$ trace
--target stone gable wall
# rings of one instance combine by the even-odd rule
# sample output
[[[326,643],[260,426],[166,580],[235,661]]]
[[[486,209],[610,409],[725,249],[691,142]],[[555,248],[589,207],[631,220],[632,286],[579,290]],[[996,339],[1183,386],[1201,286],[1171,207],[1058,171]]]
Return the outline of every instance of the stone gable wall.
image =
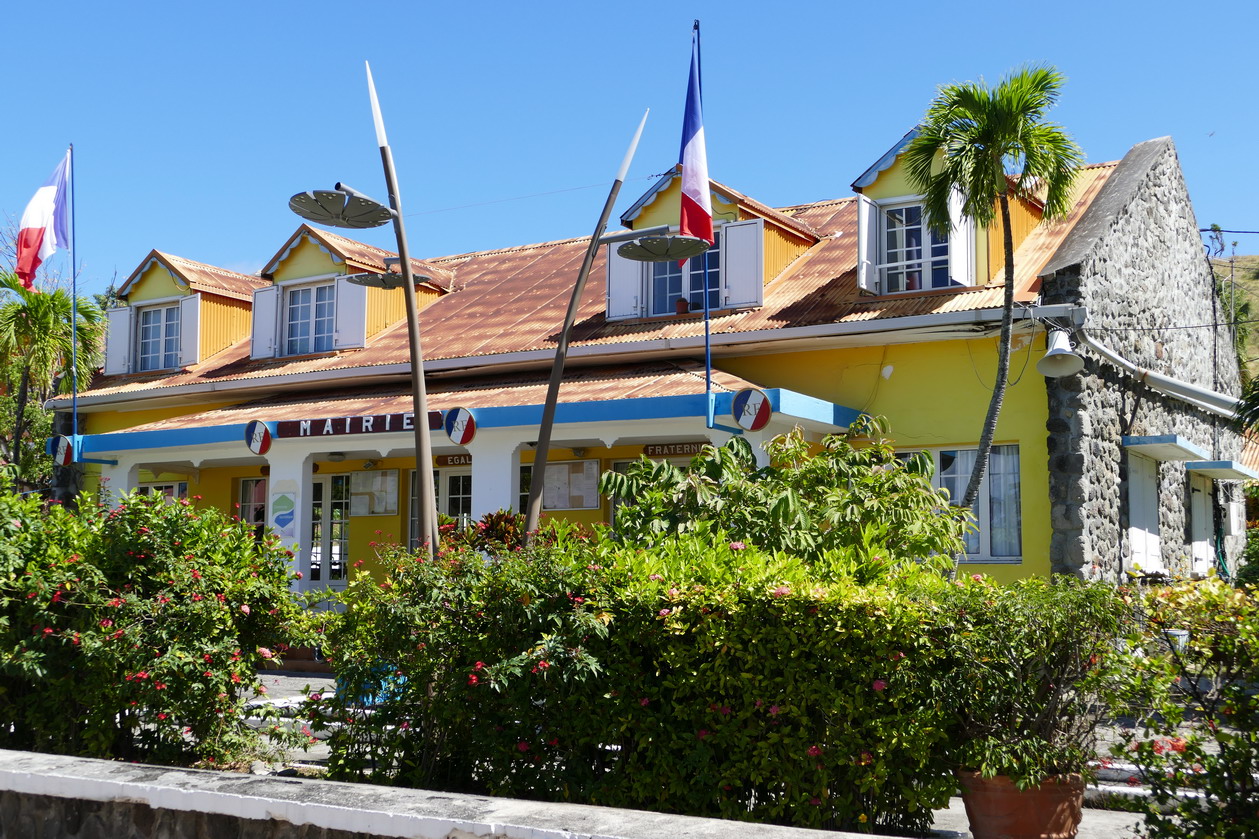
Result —
[[[1133,160],[1145,169],[1115,171],[1131,181],[1117,183],[1121,205],[1077,266],[1069,266],[1044,279],[1043,292],[1045,303],[1075,303],[1087,307],[1086,333],[1137,365],[1217,392],[1239,394],[1239,375],[1227,327],[1200,327],[1225,320],[1173,144],[1165,140],[1143,144],[1146,157]],[[1124,558],[1130,555],[1127,489],[1128,460],[1120,437],[1176,434],[1209,451],[1211,459],[1238,460],[1242,441],[1226,420],[1144,386],[1129,375],[1081,348],[1087,367],[1077,376],[1048,380],[1050,493],[1054,531],[1050,551],[1052,571],[1091,579],[1124,580]],[[1165,567],[1172,574],[1188,574],[1190,560],[1187,477],[1183,464],[1169,461],[1158,465],[1160,542]],[[1217,502],[1231,499],[1234,488],[1217,482]],[[1231,558],[1240,552],[1242,538],[1231,537],[1227,546]]]

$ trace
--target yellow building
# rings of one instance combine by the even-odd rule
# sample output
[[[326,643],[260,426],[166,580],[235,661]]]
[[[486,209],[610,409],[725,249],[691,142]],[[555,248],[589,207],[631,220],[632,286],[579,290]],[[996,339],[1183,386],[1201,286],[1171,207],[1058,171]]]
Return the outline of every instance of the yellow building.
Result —
[[[718,243],[686,264],[633,262],[604,247],[577,315],[543,496],[545,513],[587,523],[608,520],[613,512],[595,490],[600,473],[640,456],[681,458],[740,433],[757,445],[797,425],[814,438],[844,428],[861,412],[887,416],[899,448],[932,453],[938,483],[959,498],[968,478],[993,381],[1003,290],[1001,237],[957,217],[948,236],[930,234],[897,156],[912,132],[858,178],[847,197],[774,209],[717,182],[711,188]],[[1235,552],[1233,481],[1251,474],[1236,463],[1241,445],[1223,420],[1237,383],[1236,366],[1223,334],[1186,336],[1180,326],[1213,323],[1214,294],[1170,140],[1140,144],[1121,162],[1087,166],[1078,180],[1074,209],[1064,221],[1043,224],[1035,201],[1015,204],[1016,324],[1011,378],[966,557],[973,569],[1005,579],[1055,571],[1118,579],[1124,570],[1203,570]],[[106,492],[132,489],[193,496],[274,529],[295,546],[303,587],[342,586],[350,564],[373,561],[373,543],[414,540],[415,453],[403,292],[355,286],[346,274],[386,271],[388,253],[303,224],[254,278],[153,252],[121,288],[122,307],[112,310],[105,371],[79,399],[83,456],[97,461]],[[566,240],[415,261],[429,400],[439,509],[458,518],[521,507],[556,339],[587,240]],[[680,180],[668,173],[621,217],[630,229],[677,222]],[[1049,326],[1073,329],[1086,369],[1058,380],[1037,373]],[[1105,330],[1130,325],[1135,330],[1110,351]],[[706,386],[705,301],[714,369]],[[1152,368],[1173,385],[1145,378],[1123,365]],[[466,409],[476,428],[453,427],[456,409]]]

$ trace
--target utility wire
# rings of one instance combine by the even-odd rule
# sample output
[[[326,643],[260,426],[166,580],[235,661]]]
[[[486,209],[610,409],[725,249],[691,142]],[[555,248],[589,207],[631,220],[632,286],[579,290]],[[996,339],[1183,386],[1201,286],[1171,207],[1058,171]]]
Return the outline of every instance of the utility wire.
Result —
[[[606,182],[518,196],[428,210],[423,210],[411,213],[406,213],[404,217],[412,217],[442,213],[465,209],[488,206],[572,192],[588,190],[607,186]],[[650,175],[627,179],[627,181],[636,181],[649,180],[661,177],[664,173],[654,175]]]

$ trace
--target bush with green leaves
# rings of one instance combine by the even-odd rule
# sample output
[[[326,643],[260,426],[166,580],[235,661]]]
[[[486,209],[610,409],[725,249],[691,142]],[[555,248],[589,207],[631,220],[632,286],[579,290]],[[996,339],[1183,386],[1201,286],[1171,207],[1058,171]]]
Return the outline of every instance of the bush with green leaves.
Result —
[[[221,765],[245,759],[264,750],[258,735],[244,720],[244,703],[259,687],[255,670],[287,640],[286,627],[295,610],[289,595],[287,557],[273,539],[258,543],[249,527],[214,510],[196,509],[186,501],[168,503],[159,497],[127,496],[112,510],[85,502],[77,513],[27,497],[0,494],[0,692],[0,747],[163,763]]]
[[[931,486],[932,462],[925,454],[899,456],[887,438],[885,421],[863,415],[846,433],[826,436],[816,452],[798,429],[766,444],[770,465],[758,469],[751,446],[739,436],[719,448],[708,447],[685,468],[643,458],[623,473],[608,472],[601,477],[600,492],[620,500],[616,515],[616,530],[627,544],[654,544],[670,536],[691,531],[708,521],[734,539],[773,551],[786,551],[811,559],[832,548],[855,549],[866,557],[924,558],[962,553],[962,532],[971,520],[969,513],[950,505],[946,494]]]
[[[1066,577],[1028,579],[1001,586],[978,574],[940,593],[942,635],[948,638],[950,656],[946,703],[955,715],[954,761],[959,769],[978,771],[985,777],[1008,776],[1022,789],[1038,785],[1049,776],[1078,773],[1088,776],[1096,755],[1097,728],[1107,713],[1105,702],[1116,686],[1122,663],[1116,644],[1126,628],[1128,609],[1114,587],[1103,583],[1087,583]]]
[[[642,550],[610,539],[548,533],[537,545],[489,559],[466,548],[449,548],[435,560],[397,552],[385,578],[360,577],[346,589],[344,615],[327,614],[326,646],[342,691],[313,705],[312,722],[329,730],[334,776],[461,791],[582,802],[729,818],[861,830],[921,830],[954,788],[945,756],[948,716],[940,698],[947,647],[930,629],[935,608],[924,593],[943,586],[938,569],[866,555],[859,548],[826,550],[810,561],[733,540],[704,523],[692,532]]]
[[[1204,580],[1134,592],[1130,596],[1144,618],[1141,632],[1130,638],[1131,651],[1122,698],[1136,722],[1123,743],[1114,749],[1115,758],[1136,764],[1150,793],[1144,829],[1154,839],[1241,839],[1259,834],[1259,598],[1254,591],[1233,588],[1214,576]]]

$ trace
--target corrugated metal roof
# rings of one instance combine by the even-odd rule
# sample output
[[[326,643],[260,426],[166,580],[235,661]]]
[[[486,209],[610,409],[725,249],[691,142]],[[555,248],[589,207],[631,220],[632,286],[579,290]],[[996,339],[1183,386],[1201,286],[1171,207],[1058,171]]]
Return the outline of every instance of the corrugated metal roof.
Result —
[[[432,259],[423,264],[452,272],[455,290],[440,297],[419,314],[425,360],[453,359],[536,350],[554,350],[572,288],[589,240],[580,238]],[[757,309],[714,316],[710,322],[713,335],[997,308],[1002,302],[1001,284],[882,296],[863,294],[856,285],[857,222],[854,198],[787,207],[773,212],[807,227],[822,237],[777,277],[766,278],[763,305]],[[250,360],[247,339],[191,369],[166,375],[99,377],[88,394],[94,395],[136,393],[192,383],[288,375],[406,363],[409,359],[404,321],[375,336],[365,348],[312,357]],[[703,319],[696,315],[609,322],[605,320],[605,257],[601,250],[580,303],[572,337],[573,346],[703,337]],[[1081,170],[1074,210],[1064,222],[1037,226],[1016,252],[1016,300],[1031,300],[1038,290],[1038,274],[1114,170],[1115,164],[1100,164]],[[315,233],[349,258],[366,261],[386,252],[320,230]]]
[[[285,400],[270,398],[157,421],[127,429],[130,433],[236,424],[253,420],[278,421],[317,418],[362,416],[411,411],[412,403],[410,388],[395,387],[329,390]],[[566,371],[558,399],[562,403],[569,403],[696,394],[704,392],[704,368],[699,363],[662,361],[643,365],[603,366]],[[549,371],[530,374],[434,380],[426,384],[429,410],[446,411],[455,408],[513,407],[543,404],[549,384]],[[715,391],[732,392],[757,385],[723,371],[713,370],[713,383]]]
[[[154,260],[166,267],[179,281],[196,291],[210,293],[238,300],[251,301],[254,289],[269,285],[268,281],[256,276],[242,274],[159,251],[153,250],[120,287],[118,294],[125,297],[129,288]]]

